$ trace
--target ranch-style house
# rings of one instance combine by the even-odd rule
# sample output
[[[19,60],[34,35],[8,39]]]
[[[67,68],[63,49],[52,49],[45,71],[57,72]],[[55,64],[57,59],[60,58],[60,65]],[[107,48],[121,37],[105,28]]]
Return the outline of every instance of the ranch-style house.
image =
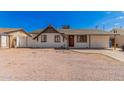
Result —
[[[113,34],[114,35],[116,34],[112,32],[102,31],[103,30],[90,29],[75,29],[65,28],[57,29],[52,26],[53,25],[48,25],[46,28],[38,30],[33,31],[29,33],[25,31],[23,30],[25,29],[9,28],[0,28],[0,47],[3,48],[24,48],[28,47],[33,48],[109,48],[110,44],[110,38]]]

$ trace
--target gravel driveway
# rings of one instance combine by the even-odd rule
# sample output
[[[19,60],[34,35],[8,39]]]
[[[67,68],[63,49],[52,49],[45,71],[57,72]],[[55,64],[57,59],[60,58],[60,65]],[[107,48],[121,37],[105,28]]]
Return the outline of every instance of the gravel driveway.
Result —
[[[122,62],[118,62],[118,61],[100,54],[85,54],[81,53],[73,52],[70,50],[65,50],[45,49],[25,49],[21,48],[23,49],[0,49],[0,80],[124,80],[124,63]]]

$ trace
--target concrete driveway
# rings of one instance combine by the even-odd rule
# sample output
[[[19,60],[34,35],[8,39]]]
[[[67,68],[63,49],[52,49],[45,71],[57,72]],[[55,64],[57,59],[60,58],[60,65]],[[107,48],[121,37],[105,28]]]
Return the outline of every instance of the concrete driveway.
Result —
[[[124,80],[124,63],[103,55],[97,54],[90,54],[73,52],[70,50],[64,50],[46,49],[0,49],[0,80]]]

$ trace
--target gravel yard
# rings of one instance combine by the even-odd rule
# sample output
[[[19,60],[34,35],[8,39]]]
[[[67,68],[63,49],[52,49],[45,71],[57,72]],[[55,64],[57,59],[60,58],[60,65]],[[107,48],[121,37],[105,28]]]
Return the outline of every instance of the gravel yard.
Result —
[[[21,48],[19,49],[0,49],[0,80],[124,80],[124,63],[113,59],[103,55],[97,54],[85,54],[81,53],[73,52],[70,50],[65,50],[45,49],[25,49]]]

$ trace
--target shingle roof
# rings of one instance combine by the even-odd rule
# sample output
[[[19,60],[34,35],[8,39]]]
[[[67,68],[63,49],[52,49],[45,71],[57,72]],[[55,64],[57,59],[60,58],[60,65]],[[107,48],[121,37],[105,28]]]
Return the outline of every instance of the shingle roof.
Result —
[[[78,29],[80,30],[76,29],[78,30],[71,29],[67,30],[68,29],[60,29],[62,30],[58,30],[62,33],[64,32],[66,34],[112,34],[112,32],[108,32],[100,30],[90,29]]]
[[[113,32],[109,32],[100,30],[90,29],[57,29],[58,32],[66,34],[113,34]],[[38,30],[36,30],[29,33],[33,34],[38,34],[44,30],[45,29],[40,29]]]
[[[6,32],[4,33],[11,32],[21,30],[23,29],[20,28],[0,28],[0,33]]]
[[[29,33],[33,34],[38,34],[44,30],[45,29],[37,29],[39,30],[35,30]]]
[[[6,34],[18,31],[22,31],[29,36],[32,36],[30,34],[26,32],[21,28],[0,28],[0,34]]]

